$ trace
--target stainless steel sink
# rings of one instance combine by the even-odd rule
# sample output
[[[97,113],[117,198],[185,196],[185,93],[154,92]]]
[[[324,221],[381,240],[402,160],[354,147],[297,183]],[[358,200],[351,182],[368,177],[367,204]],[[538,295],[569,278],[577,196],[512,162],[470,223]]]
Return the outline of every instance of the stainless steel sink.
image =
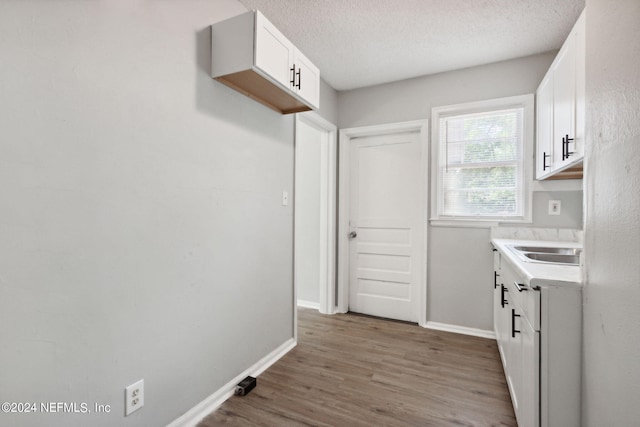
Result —
[[[566,264],[579,265],[580,259],[579,255],[568,254],[554,253],[537,253],[527,252],[523,254],[527,258],[541,262],[561,264]]]
[[[581,249],[577,248],[546,247],[526,246],[514,246],[514,250],[515,249],[522,252],[529,252],[551,254],[575,255],[579,256]]]
[[[576,266],[580,264],[580,258],[581,248],[556,247],[536,246],[510,246],[516,255],[522,260],[526,262],[530,262],[565,265],[574,265]]]

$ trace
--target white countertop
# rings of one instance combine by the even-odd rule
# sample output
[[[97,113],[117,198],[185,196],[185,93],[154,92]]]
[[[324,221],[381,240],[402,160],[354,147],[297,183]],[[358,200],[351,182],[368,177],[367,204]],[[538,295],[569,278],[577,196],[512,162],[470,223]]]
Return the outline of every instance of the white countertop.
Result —
[[[510,263],[524,276],[527,286],[582,286],[582,275],[580,266],[564,265],[558,265],[534,262],[527,262],[520,259],[509,246],[536,246],[553,247],[582,248],[581,243],[561,241],[521,240],[512,239],[492,238],[491,242]]]

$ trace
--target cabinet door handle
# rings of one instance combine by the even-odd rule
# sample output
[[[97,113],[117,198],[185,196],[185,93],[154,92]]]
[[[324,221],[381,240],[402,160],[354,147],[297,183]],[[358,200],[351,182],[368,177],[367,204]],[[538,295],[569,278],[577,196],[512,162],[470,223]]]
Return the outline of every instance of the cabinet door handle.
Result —
[[[298,76],[298,81],[297,85],[294,84],[300,91],[301,87],[301,70],[299,67],[297,72],[296,73],[297,78]]]
[[[527,286],[523,284],[520,284],[516,281],[514,281],[514,284],[516,288],[519,292],[526,291],[527,291]]]
[[[290,84],[294,87],[296,86],[295,82],[295,78],[296,74],[295,71],[295,65],[294,63],[292,68],[290,68],[291,73],[291,77]]]
[[[574,138],[569,138],[568,134],[566,134],[562,139],[563,148],[563,152],[562,159],[565,160],[569,158],[570,156],[574,154],[574,152],[570,152],[569,149],[569,145],[570,141],[574,141]]]
[[[517,333],[521,333],[521,331],[515,329],[515,318],[517,317],[521,317],[521,316],[515,313],[515,309],[512,309],[512,338],[515,338],[515,334]]]
[[[494,272],[494,289],[496,289],[498,285],[497,283],[497,279],[500,275],[495,271]]]
[[[574,141],[574,138],[569,138],[568,133],[565,138],[566,148],[566,158],[569,158],[572,154],[573,156],[574,152],[570,152],[569,149],[569,145],[570,141]]]
[[[505,292],[509,292],[508,291],[505,287],[504,284],[501,284],[501,305],[503,309],[505,305],[508,305],[508,301],[505,300]]]
[[[545,152],[543,152],[543,171],[545,171],[551,165],[547,165],[546,162],[547,158],[550,157],[550,154],[548,154]]]

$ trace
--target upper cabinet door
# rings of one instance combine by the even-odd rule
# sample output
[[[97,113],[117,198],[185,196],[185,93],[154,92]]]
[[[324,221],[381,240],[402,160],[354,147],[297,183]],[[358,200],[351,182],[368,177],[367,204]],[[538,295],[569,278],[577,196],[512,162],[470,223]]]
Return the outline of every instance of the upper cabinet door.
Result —
[[[320,76],[318,68],[310,61],[296,48],[294,51],[293,67],[295,71],[294,91],[302,98],[315,108],[319,108],[320,88]]]
[[[586,14],[582,13],[575,26],[575,48],[576,52],[575,56],[576,60],[575,89],[575,138],[572,145],[570,144],[574,159],[582,159],[584,156],[586,119],[586,62],[585,58],[586,54],[586,42],[585,27]]]
[[[255,52],[255,65],[260,69],[286,88],[291,89],[294,75],[292,68],[294,53],[294,46],[280,31],[263,16],[260,12],[256,11]]]
[[[554,106],[553,103],[553,73],[549,72],[537,90],[537,102],[536,106],[537,124],[537,139],[536,162],[536,178],[540,179],[550,174],[552,170],[554,160],[553,143],[554,136],[553,125]]]
[[[555,158],[555,166],[559,166],[572,161],[570,153],[574,144],[563,142],[568,138],[572,143],[575,139],[575,69],[576,62],[575,39],[572,33],[570,35],[560,51],[556,62],[553,68],[554,91],[554,144],[556,148]]]

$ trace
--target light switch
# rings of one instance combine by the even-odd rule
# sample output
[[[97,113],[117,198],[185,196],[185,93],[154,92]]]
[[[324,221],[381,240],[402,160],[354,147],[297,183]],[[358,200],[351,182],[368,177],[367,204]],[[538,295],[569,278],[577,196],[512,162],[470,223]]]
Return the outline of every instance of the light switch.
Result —
[[[282,193],[282,206],[288,206],[289,199],[288,196],[288,192],[284,191]]]
[[[548,213],[550,215],[560,215],[561,213],[561,201],[559,200],[549,200],[549,204]]]

